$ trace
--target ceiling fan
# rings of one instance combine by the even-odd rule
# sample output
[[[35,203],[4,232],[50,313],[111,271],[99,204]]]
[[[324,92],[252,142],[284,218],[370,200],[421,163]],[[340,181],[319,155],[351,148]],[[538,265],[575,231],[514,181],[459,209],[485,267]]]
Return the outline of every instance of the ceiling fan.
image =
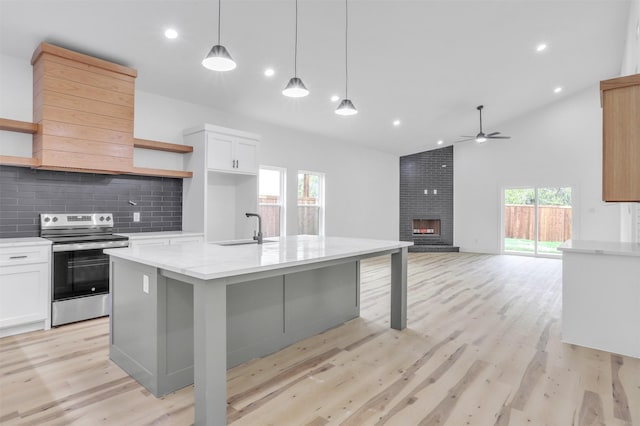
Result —
[[[494,132],[487,134],[484,133],[482,127],[482,110],[484,107],[483,105],[479,105],[476,109],[479,111],[480,123],[480,129],[479,133],[475,136],[470,136],[464,135],[460,137],[467,138],[453,142],[455,143],[459,142],[463,142],[471,140],[474,140],[479,143],[483,143],[490,139],[510,139],[510,136],[498,136],[501,132]]]

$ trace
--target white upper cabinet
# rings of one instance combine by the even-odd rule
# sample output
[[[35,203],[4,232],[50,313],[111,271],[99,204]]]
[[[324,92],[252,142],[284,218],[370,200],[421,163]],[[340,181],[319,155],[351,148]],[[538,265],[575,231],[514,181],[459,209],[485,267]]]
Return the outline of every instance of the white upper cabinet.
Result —
[[[259,159],[259,135],[213,125],[206,124],[195,128],[184,130],[184,143],[193,147],[193,152],[185,156],[185,168],[193,171],[193,178],[183,181],[183,202],[182,231],[203,233],[205,242],[251,238],[256,226],[255,220],[246,217],[246,212],[257,212]]]
[[[211,132],[207,132],[207,169],[211,170],[234,173],[254,174],[258,174],[258,145],[257,140],[221,133]]]

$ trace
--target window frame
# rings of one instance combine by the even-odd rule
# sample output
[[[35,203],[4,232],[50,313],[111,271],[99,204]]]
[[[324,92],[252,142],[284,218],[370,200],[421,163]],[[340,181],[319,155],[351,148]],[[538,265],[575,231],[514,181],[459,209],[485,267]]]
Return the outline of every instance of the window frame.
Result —
[[[258,199],[257,201],[258,207],[263,206],[269,206],[278,205],[280,208],[280,220],[279,226],[280,234],[276,237],[282,237],[286,236],[286,214],[287,210],[286,195],[286,181],[287,177],[286,168],[282,167],[265,165],[259,165],[258,172]],[[279,190],[280,188],[280,202],[277,204],[272,204],[260,203],[260,170],[278,171],[280,175]]]
[[[325,212],[326,206],[325,202],[326,198],[325,194],[326,182],[326,173],[307,170],[298,170],[296,176],[296,215],[298,215],[299,207],[310,207],[311,205],[299,203],[299,196],[297,192],[299,174],[315,175],[318,176],[318,186],[319,194],[317,198],[318,216],[319,214],[318,223],[318,236],[325,236]],[[300,236],[300,229],[298,229],[298,233]]]

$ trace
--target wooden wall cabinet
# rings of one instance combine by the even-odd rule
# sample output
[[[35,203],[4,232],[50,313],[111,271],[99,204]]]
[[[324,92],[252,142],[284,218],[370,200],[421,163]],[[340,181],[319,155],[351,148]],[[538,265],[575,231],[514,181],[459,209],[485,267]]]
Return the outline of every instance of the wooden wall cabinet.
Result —
[[[603,200],[610,202],[640,202],[640,74],[601,81],[600,85],[603,114]]]

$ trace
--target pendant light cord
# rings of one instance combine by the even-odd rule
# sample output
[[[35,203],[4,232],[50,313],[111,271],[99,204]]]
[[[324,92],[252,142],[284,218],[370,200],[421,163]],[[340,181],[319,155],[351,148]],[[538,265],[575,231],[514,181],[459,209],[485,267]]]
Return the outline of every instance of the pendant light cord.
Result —
[[[220,28],[221,18],[221,0],[218,0],[218,7],[219,5],[218,12],[218,45],[220,45],[220,36],[221,32]]]
[[[345,0],[345,99],[348,99],[348,0]]]
[[[295,36],[294,57],[294,77],[297,77],[297,57],[298,35],[298,0],[296,0],[295,3]]]

